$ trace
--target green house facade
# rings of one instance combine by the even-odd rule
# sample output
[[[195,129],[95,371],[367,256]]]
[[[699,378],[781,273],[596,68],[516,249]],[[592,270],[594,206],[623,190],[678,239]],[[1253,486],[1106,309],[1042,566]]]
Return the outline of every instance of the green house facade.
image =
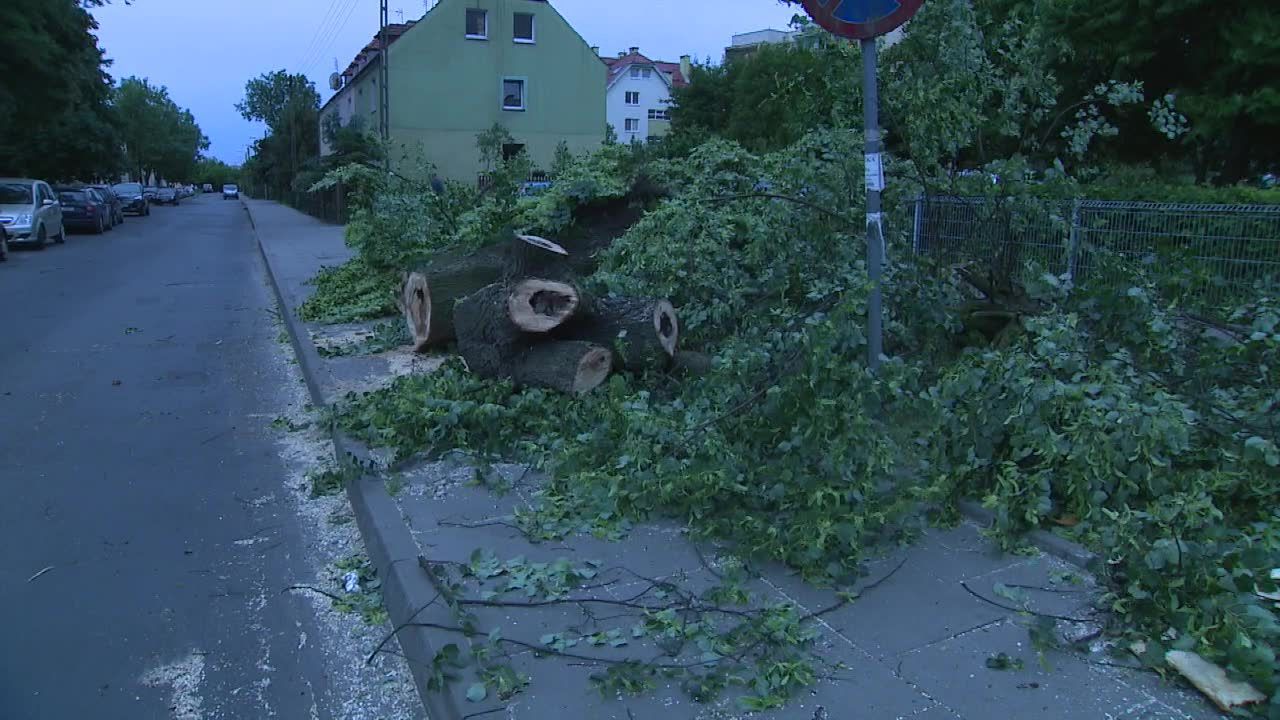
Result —
[[[482,170],[475,136],[498,123],[505,127],[529,155],[537,168],[548,169],[558,144],[564,141],[575,153],[598,146],[605,136],[605,67],[597,55],[548,1],[542,0],[442,0],[418,21],[389,27],[389,129],[392,145],[412,155],[419,150],[441,176],[458,181],[474,181]],[[323,123],[331,117],[345,125],[354,122],[373,133],[380,129],[380,46],[376,38],[334,83],[339,89],[320,111]]]

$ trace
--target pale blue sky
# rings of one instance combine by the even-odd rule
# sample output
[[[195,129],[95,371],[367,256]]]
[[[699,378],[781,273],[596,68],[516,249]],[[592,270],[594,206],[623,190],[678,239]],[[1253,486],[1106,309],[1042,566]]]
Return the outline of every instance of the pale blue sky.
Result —
[[[110,72],[118,78],[136,74],[168,87],[175,102],[190,109],[211,142],[210,154],[233,164],[243,160],[246,148],[264,129],[242,119],[232,106],[243,96],[244,82],[260,73],[280,68],[306,72],[327,100],[327,79],[336,61],[344,68],[378,29],[378,0],[136,0],[129,6],[120,1],[96,11],[101,46],[115,63]],[[602,54],[611,54],[635,45],[651,58],[674,61],[683,53],[719,62],[732,34],[771,27],[784,29],[796,10],[772,0],[642,0],[628,3],[615,0],[550,0],[589,44],[600,46]],[[421,17],[423,0],[391,0],[392,19]]]

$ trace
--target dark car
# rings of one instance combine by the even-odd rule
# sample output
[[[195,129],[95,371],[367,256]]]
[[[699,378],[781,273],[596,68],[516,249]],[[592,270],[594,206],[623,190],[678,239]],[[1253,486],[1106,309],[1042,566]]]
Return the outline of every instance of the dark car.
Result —
[[[99,192],[111,207],[112,224],[116,225],[124,223],[124,211],[122,199],[115,193],[111,186],[103,184],[97,184],[87,186]]]
[[[55,190],[62,208],[64,226],[71,229],[86,229],[99,235],[111,227],[110,217],[111,209],[106,200],[94,189],[85,187],[62,187]]]
[[[122,204],[122,212],[144,216],[150,214],[150,203],[144,192],[144,188],[141,183],[131,182],[113,184],[112,189],[120,200]]]

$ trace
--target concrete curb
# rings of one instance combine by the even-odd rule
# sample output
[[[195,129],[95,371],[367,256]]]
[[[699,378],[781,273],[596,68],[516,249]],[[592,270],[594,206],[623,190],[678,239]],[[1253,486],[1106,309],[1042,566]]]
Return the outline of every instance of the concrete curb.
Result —
[[[418,547],[404,522],[398,506],[380,480],[363,475],[347,485],[347,494],[370,559],[382,580],[383,600],[393,627],[400,627],[412,621],[419,611],[433,600],[436,592],[418,563]],[[396,635],[414,680],[428,720],[455,720],[461,716],[451,695],[431,690],[432,663],[435,653],[425,628],[404,626]],[[257,230],[252,211],[242,198],[241,203],[249,219],[257,245],[313,405],[319,409],[327,405],[315,373],[322,361],[299,317],[289,307]],[[350,458],[362,460],[366,453],[361,445],[347,437],[337,427],[330,427],[336,461],[342,464]]]
[[[1084,570],[1092,571],[1099,561],[1099,557],[1079,544],[1045,530],[1035,530],[1027,533],[1026,538],[1030,543],[1045,553]],[[963,515],[980,526],[987,527],[994,523],[995,515],[992,511],[982,506],[979,502],[971,500],[960,500],[957,507]]]

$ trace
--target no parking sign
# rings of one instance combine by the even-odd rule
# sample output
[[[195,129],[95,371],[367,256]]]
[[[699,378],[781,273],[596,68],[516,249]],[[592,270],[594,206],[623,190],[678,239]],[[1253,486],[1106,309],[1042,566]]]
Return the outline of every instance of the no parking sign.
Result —
[[[920,9],[924,0],[803,0],[802,5],[815,23],[837,36],[853,39],[870,39],[887,33],[902,25]]]

